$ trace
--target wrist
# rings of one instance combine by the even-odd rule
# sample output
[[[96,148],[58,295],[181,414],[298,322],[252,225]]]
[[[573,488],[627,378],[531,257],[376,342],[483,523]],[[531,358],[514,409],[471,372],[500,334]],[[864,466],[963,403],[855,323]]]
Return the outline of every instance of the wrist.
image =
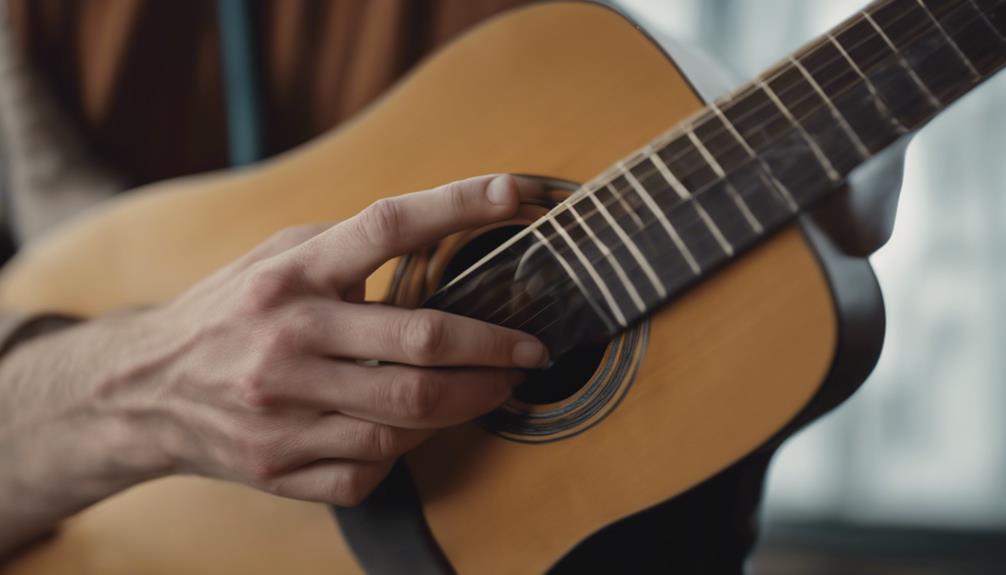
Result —
[[[38,520],[50,515],[52,522],[140,482],[172,472],[174,462],[161,447],[155,402],[144,398],[140,383],[144,375],[141,362],[129,359],[148,346],[147,312],[132,312],[81,324],[22,343],[5,355],[0,363],[0,457],[4,460],[0,474],[0,496],[23,511]],[[0,510],[5,515],[12,511]]]

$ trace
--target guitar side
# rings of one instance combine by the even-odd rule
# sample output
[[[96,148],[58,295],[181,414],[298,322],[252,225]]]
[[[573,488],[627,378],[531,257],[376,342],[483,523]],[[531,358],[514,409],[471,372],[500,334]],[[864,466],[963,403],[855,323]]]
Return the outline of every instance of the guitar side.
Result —
[[[547,3],[500,16],[453,43],[348,126],[252,170],[158,184],[89,214],[24,253],[3,271],[0,300],[8,309],[65,311],[89,316],[134,305],[163,302],[281,228],[306,222],[346,218],[377,199],[480,173],[497,172],[533,173],[582,182],[702,106],[700,99],[666,56],[622,17],[604,7],[575,3]],[[407,458],[432,533],[458,572],[540,572],[597,529],[684,492],[758,447],[774,443],[849,392],[850,386],[822,385],[831,375],[857,384],[874,353],[876,304],[859,300],[864,336],[857,369],[835,362],[850,332],[841,282],[872,282],[868,264],[829,252],[826,241],[794,226],[780,233],[652,318],[648,343],[632,388],[603,422],[569,439],[536,445],[518,444],[469,425],[448,430]],[[55,538],[34,548],[9,566],[9,573],[194,573],[356,572],[360,569],[324,506],[271,497],[237,485],[197,478],[169,478],[138,486],[70,518]],[[368,282],[368,296],[380,299],[392,281],[390,264]],[[840,262],[846,269],[828,271],[828,261]]]

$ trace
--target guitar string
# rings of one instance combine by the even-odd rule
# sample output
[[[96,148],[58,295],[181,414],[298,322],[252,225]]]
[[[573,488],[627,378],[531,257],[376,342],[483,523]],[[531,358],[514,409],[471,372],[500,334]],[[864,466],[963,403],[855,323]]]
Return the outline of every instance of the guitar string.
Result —
[[[690,229],[701,223],[705,223],[699,218],[692,218],[690,221],[680,222],[679,223],[682,230]],[[721,182],[724,178],[717,178],[706,186],[698,190],[692,194],[692,197],[697,197],[702,195],[705,191]],[[648,231],[657,222],[651,219],[647,225],[636,230],[631,231],[628,234],[630,238],[644,232]],[[890,59],[886,59],[867,69],[871,73],[877,69],[887,66],[895,66],[895,63],[891,62]],[[557,291],[558,289],[570,287],[571,278],[564,283],[555,286],[541,295],[547,295],[551,292]],[[490,316],[495,316],[498,311],[505,309],[515,300],[519,299],[520,295],[512,298],[491,313]],[[911,38],[906,44],[906,49],[910,48],[923,34],[918,34]],[[621,193],[629,191],[628,187],[617,189],[613,185],[609,187],[609,191]],[[607,259],[607,255],[602,254],[602,255],[590,261],[591,264],[595,264],[603,260]],[[627,270],[622,270],[636,272],[641,266],[637,261]],[[553,213],[560,213],[556,210],[552,210],[554,211],[542,217],[537,223],[541,222],[553,216]],[[978,20],[981,16],[968,20],[960,28],[964,28],[968,25]],[[622,197],[620,195],[613,193],[615,200],[604,205],[612,205]],[[820,111],[820,106],[811,111],[808,115],[801,118],[801,120]],[[585,219],[597,211],[597,210],[586,211],[582,217]],[[914,28],[912,31],[913,33],[928,27],[930,27],[924,23],[922,26]],[[505,321],[511,317],[523,311],[523,308],[517,310],[505,319],[501,321]],[[942,45],[935,48],[935,49],[925,54],[926,56],[930,56],[936,51],[942,48]],[[557,238],[557,234],[554,234],[545,238],[549,241],[553,241]],[[745,166],[756,160],[756,158],[750,158],[745,161]],[[784,135],[790,135],[795,127],[785,131]],[[578,245],[586,245],[590,240],[589,239],[583,242],[578,242]],[[605,275],[610,277],[611,273],[606,271],[604,275]],[[730,221],[734,221],[740,218],[735,217],[734,216]],[[725,221],[721,219],[720,224],[725,223]],[[564,207],[561,203],[557,208]],[[836,97],[841,96],[841,92],[836,95]],[[867,71],[863,71],[865,76]],[[472,267],[478,267],[478,263],[476,265]],[[563,245],[563,242],[558,242],[562,245]],[[645,156],[642,161],[646,160]],[[653,173],[652,169],[649,173]],[[526,234],[522,234],[522,236],[526,236]],[[587,187],[586,185],[581,190]],[[566,255],[569,255],[568,250]],[[521,327],[526,324],[521,324]],[[959,8],[962,5],[958,5]],[[528,306],[524,306],[525,309]]]
[[[485,256],[456,277],[445,288],[447,288],[461,280],[510,246],[531,234],[548,220],[551,216],[559,214],[566,206],[574,206],[585,197],[588,192],[586,190],[590,185],[611,173],[609,169],[593,180],[584,185],[575,193],[558,205],[549,213],[535,221],[512,238]],[[831,35],[838,35],[863,21],[851,17],[832,30]],[[675,138],[676,133],[680,131],[680,125],[689,122],[692,118],[688,118],[677,127],[673,128],[663,135],[654,139],[651,143]],[[887,65],[893,65],[888,57],[865,70],[860,70],[864,76]],[[813,47],[807,54],[811,54],[829,44],[822,42],[814,45],[821,40],[814,40],[809,45]],[[869,37],[846,48],[846,50],[851,50],[876,39],[875,35]],[[849,59],[843,55],[826,61],[817,72],[833,63]],[[872,9],[877,10],[892,3],[897,0],[890,0],[873,6],[868,6],[866,10]],[[721,101],[728,101],[737,94],[750,87],[752,83],[748,83],[733,94]],[[762,75],[763,81],[772,81],[773,77],[785,72],[785,69],[768,76]],[[923,19],[923,26],[912,29],[912,33],[931,26],[927,19]],[[708,113],[708,109],[702,109],[692,116],[700,121],[703,114]],[[968,20],[967,25],[982,18],[982,13],[975,8],[977,16]],[[626,166],[626,170],[631,170],[647,159],[644,155],[638,162],[630,166]],[[947,15],[969,4],[968,2],[960,2]],[[773,107],[767,103],[766,106],[756,107],[749,111],[748,115],[756,113],[764,107]],[[629,191],[628,187],[617,189],[612,185],[611,190],[620,193]],[[907,13],[903,13],[889,23],[889,25],[895,23],[905,17]],[[906,48],[915,42],[922,34],[909,39]],[[817,106],[808,115],[801,118],[805,118],[820,111],[821,107]],[[642,174],[644,178],[655,173],[652,169]],[[804,102],[809,98],[814,98],[813,94],[808,93],[808,97],[801,99],[798,103]],[[556,234],[548,236],[549,241],[556,240]],[[597,210],[589,210],[585,217],[592,215]],[[683,154],[680,154],[670,161],[679,160]],[[860,84],[857,80],[849,89]],[[723,133],[725,131],[721,129],[713,134]],[[719,183],[720,179],[716,179],[711,185]],[[616,202],[610,202],[604,206],[611,206]],[[838,93],[835,97],[841,96],[845,91]],[[767,122],[757,127],[767,126]],[[779,141],[773,139],[769,144]],[[734,147],[740,146],[739,141]],[[617,196],[617,202],[621,196]],[[692,197],[697,195],[693,192]],[[595,262],[600,261],[599,257]],[[788,130],[784,133],[789,134]]]
[[[720,106],[733,100],[735,95],[749,89],[754,82],[746,84],[733,94],[715,102],[682,121],[666,133],[656,138],[649,144],[641,149],[646,150],[652,149],[654,153],[659,152],[653,142],[667,144],[683,134],[705,126],[702,122],[718,119],[717,115],[711,112],[711,105]],[[850,89],[860,86],[863,80],[859,80],[833,95],[826,101],[812,90],[805,90],[806,96],[791,103],[787,108],[794,108],[805,103],[809,100],[819,100],[824,104],[813,107],[807,115],[795,117],[798,121],[804,120],[819,112],[828,108],[828,101],[834,101]],[[597,190],[586,190],[591,184],[612,173],[620,174],[621,170],[613,170],[609,168],[599,176],[581,187],[579,193],[568,198],[552,211],[558,213],[560,207],[574,206],[585,199],[587,194],[592,193]],[[722,135],[731,135],[731,143],[727,148],[718,150],[722,154],[744,148],[742,143],[732,136],[724,121],[719,120],[720,127],[714,127],[706,138],[710,140]],[[751,108],[729,123],[735,125],[752,115],[759,114],[765,109],[775,109],[779,108],[769,98],[763,104]],[[924,21],[923,25],[912,29],[912,33],[923,30],[922,34],[911,38],[908,43],[909,45],[926,33],[937,28],[929,21]],[[698,169],[679,177],[680,180],[685,180],[710,167],[706,161],[700,161],[695,165]],[[666,163],[676,163],[696,150],[689,149],[668,158],[660,158]],[[811,73],[819,72],[836,62],[848,60],[843,56],[828,60],[822,65]],[[638,179],[644,179],[650,176],[657,174],[659,170],[649,169],[633,175]],[[649,155],[643,155],[637,163],[630,165],[626,165],[626,171],[630,171],[649,159]],[[793,85],[776,92],[780,99],[784,95],[797,89],[799,85]],[[885,60],[863,71],[864,75],[890,63]],[[823,91],[833,86],[836,80],[832,78],[819,85]],[[850,46],[847,50],[855,49],[876,37],[871,38]],[[765,127],[775,120],[755,125],[754,131]],[[580,216],[585,219],[598,210],[591,209]],[[619,193],[630,191],[632,185],[616,189]],[[557,234],[546,236],[549,241],[561,239]],[[954,9],[958,9],[968,4],[967,0],[962,0]],[[764,82],[770,82],[775,78],[769,77],[759,77]],[[830,44],[824,43],[814,48],[819,49]],[[979,20],[979,18],[969,19],[968,24]],[[896,22],[905,15],[901,14],[898,19],[892,20],[891,24]],[[712,183],[717,183],[725,178],[718,178]],[[779,72],[781,74],[792,69],[788,68]],[[543,218],[549,218],[553,214],[546,214]],[[609,180],[617,179],[618,174]],[[638,154],[638,150],[629,156]],[[608,202],[605,207],[613,204]]]
[[[694,217],[683,222],[679,222],[681,231],[690,230],[697,225],[706,223],[700,218]],[[626,233],[630,238],[639,234],[650,230],[657,222],[651,218],[647,225]],[[738,210],[736,214],[732,210],[730,218],[721,218],[719,221],[720,224],[734,223],[742,219]],[[490,321],[497,321],[492,319],[498,312],[506,308],[515,300],[519,299],[519,296],[512,298],[491,312],[489,318]],[[700,196],[708,189],[720,183],[724,178],[717,178],[706,186],[693,193],[693,197]],[[638,271],[642,267],[638,261],[634,261],[628,268],[622,268],[625,273]],[[564,284],[556,285],[551,289],[540,295],[547,295],[562,288],[569,287],[570,279]],[[871,72],[884,66],[894,66],[895,64],[889,61],[883,61],[872,67],[868,70]],[[518,314],[529,306],[525,305],[512,313],[508,317],[498,321],[504,322],[508,320],[513,316]],[[595,258],[589,262],[595,264],[604,260],[608,259],[608,255],[602,253],[600,257]],[[740,167],[746,167],[757,161],[757,158],[748,158]],[[610,206],[617,202],[622,197],[613,193],[615,200],[601,205]],[[581,217],[584,220],[599,210],[586,211]],[[630,188],[623,188],[616,191],[614,186],[609,186],[609,191],[627,192]],[[589,244],[593,241],[588,237],[584,242],[577,242],[580,246]],[[818,107],[809,114],[801,118],[801,120],[815,113],[819,112],[822,108]],[[941,45],[931,52],[927,52],[924,56],[930,56],[937,50],[942,49]],[[796,127],[785,130],[784,135],[790,135]],[[978,18],[974,18],[964,23],[966,25],[978,20]],[[549,242],[557,238],[557,234],[548,237]],[[922,35],[913,38],[908,44],[910,45]],[[604,272],[604,275],[610,277],[612,272]],[[551,215],[547,215],[542,218],[547,218]],[[841,96],[841,91],[836,97]],[[526,323],[519,326],[523,327]],[[918,30],[924,27],[914,29]],[[654,173],[651,169],[650,173]],[[730,254],[726,254],[728,258]]]
[[[571,279],[567,278],[564,282],[560,282],[552,287],[552,288],[541,295],[544,296],[571,285]],[[631,237],[647,231],[657,222],[651,220],[646,226],[633,231],[628,234]],[[546,309],[555,303],[552,301],[528,320],[516,327],[520,329],[524,327],[537,316],[547,310]],[[642,266],[639,261],[633,261],[629,266],[623,269],[624,272],[629,273],[639,270]],[[720,219],[721,223],[729,222],[733,223],[742,219],[738,211],[737,213],[731,213],[731,217]],[[692,218],[690,221],[681,226],[681,230],[690,229],[702,221],[697,218]],[[493,312],[493,316],[499,311],[506,308],[514,301],[520,298],[513,298],[500,308]],[[931,56],[944,46],[937,46],[936,49],[929,51],[922,55],[926,57]],[[526,305],[512,314],[507,319],[501,320],[504,322],[526,309],[529,305]],[[602,254],[602,256],[596,258],[592,261],[596,263],[608,258],[608,255]],[[550,326],[546,325],[534,333],[539,335]],[[745,161],[745,166],[757,160],[752,158]],[[604,272],[607,277],[612,277],[612,271]],[[730,257],[730,254],[724,254],[725,256],[719,263]],[[721,179],[711,183],[709,187],[716,185]],[[969,20],[968,24],[978,19]],[[891,65],[890,62],[884,62]]]

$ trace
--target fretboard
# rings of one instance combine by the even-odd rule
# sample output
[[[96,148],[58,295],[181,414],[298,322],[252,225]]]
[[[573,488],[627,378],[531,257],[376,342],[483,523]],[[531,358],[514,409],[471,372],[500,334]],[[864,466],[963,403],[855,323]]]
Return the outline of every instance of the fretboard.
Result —
[[[435,294],[428,305],[536,333],[558,355],[582,337],[613,335],[784,225],[844,184],[850,171],[923,124],[1006,65],[1006,0],[879,0],[732,94],[714,103],[588,183],[518,237]]]

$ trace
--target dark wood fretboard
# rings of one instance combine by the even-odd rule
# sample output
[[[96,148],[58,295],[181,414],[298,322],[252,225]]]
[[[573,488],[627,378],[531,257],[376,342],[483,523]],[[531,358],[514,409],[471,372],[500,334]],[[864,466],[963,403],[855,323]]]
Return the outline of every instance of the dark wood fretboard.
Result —
[[[496,253],[460,275],[431,299],[428,305],[536,333],[559,355],[585,336],[612,336],[840,188],[852,170],[927,121],[1006,65],[1006,0],[879,0],[736,92],[718,101],[583,186],[579,191]]]

